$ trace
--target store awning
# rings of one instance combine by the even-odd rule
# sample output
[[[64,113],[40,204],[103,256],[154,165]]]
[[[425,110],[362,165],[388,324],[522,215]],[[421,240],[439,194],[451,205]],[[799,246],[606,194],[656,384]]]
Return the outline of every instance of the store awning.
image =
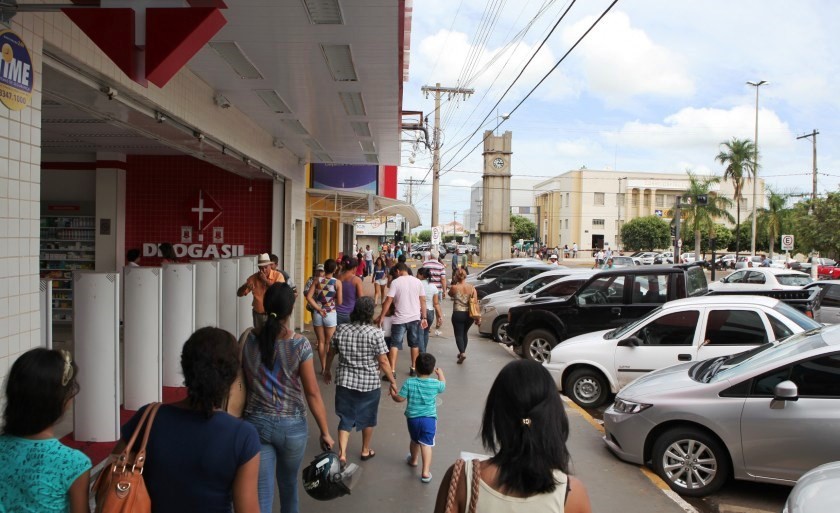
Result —
[[[340,220],[347,223],[352,223],[361,217],[368,218],[379,218],[397,215],[404,217],[412,229],[421,225],[420,215],[414,206],[400,200],[359,192],[314,189],[310,188],[306,190],[313,200],[309,204],[310,213],[317,217],[326,217]]]

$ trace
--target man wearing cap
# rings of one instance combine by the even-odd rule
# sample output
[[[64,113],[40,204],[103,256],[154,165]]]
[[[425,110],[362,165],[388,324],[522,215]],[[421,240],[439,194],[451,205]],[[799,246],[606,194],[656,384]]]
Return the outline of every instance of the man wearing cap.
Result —
[[[558,262],[558,258],[557,254],[551,254],[549,258],[549,264],[552,265],[559,265]]]
[[[255,274],[251,275],[243,285],[238,289],[237,294],[240,298],[252,292],[253,298],[252,306],[253,310],[253,324],[256,332],[259,332],[265,323],[267,318],[264,308],[263,301],[264,295],[268,287],[275,283],[281,283],[285,282],[283,275],[278,271],[273,269],[270,257],[267,253],[259,254],[257,265],[259,269]]]

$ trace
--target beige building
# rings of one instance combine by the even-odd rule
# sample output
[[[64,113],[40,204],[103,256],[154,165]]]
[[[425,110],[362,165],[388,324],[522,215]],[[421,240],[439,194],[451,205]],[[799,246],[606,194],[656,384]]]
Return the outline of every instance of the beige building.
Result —
[[[539,183],[534,187],[535,201],[541,208],[542,228],[549,246],[572,247],[575,242],[581,251],[602,247],[607,244],[613,247],[621,245],[619,234],[621,225],[635,218],[658,214],[670,222],[669,212],[674,208],[676,197],[689,188],[689,178],[684,174],[612,171],[581,169],[565,173]],[[748,217],[753,208],[751,180],[745,180],[744,197],[741,201],[741,216],[742,222]],[[729,180],[712,186],[711,193],[734,198],[734,188]],[[759,209],[764,206],[764,181],[759,177],[758,184]],[[737,213],[734,201],[730,211],[734,219]]]

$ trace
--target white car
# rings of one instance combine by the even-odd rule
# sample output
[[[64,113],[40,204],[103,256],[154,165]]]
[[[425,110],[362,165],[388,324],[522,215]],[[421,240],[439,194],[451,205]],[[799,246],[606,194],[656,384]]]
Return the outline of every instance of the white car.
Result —
[[[605,330],[577,336],[558,344],[551,352],[551,358],[544,365],[556,382],[557,388],[581,406],[594,407],[604,403],[611,393],[616,393],[635,379],[654,370],[689,361],[697,361],[746,351],[762,344],[822,326],[797,310],[775,299],[759,296],[705,296],[671,301],[638,320],[613,330]]]
[[[760,266],[762,261],[764,257],[757,255],[751,256],[747,255],[745,256],[740,256],[737,260],[735,264],[735,269],[755,268]]]
[[[637,257],[639,261],[642,265],[654,265],[654,260],[658,253],[654,252],[647,252],[642,254]]]
[[[708,287],[710,291],[755,290],[798,290],[809,284],[814,280],[807,274],[799,271],[765,267],[754,267],[746,269],[737,270],[718,281],[709,283]]]
[[[481,317],[479,331],[480,335],[491,336],[496,342],[502,342],[506,339],[507,319],[508,310],[513,306],[524,304],[531,296],[542,297],[554,296],[560,297],[574,293],[581,284],[596,272],[588,269],[559,269],[545,272],[512,289],[498,292],[487,296],[480,301]]]
[[[695,253],[693,252],[687,252],[682,254],[680,258],[681,258],[682,263],[690,264],[695,262]]]

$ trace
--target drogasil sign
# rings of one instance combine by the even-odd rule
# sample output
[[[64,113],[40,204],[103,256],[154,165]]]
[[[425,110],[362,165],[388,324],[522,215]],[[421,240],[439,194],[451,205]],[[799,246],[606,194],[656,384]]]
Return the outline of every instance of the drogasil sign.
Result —
[[[241,256],[245,256],[245,245],[219,244],[173,244],[174,249],[177,257],[182,258],[187,257],[197,259],[228,258]],[[144,243],[142,247],[142,253],[144,257],[161,257],[158,244],[152,243]]]

